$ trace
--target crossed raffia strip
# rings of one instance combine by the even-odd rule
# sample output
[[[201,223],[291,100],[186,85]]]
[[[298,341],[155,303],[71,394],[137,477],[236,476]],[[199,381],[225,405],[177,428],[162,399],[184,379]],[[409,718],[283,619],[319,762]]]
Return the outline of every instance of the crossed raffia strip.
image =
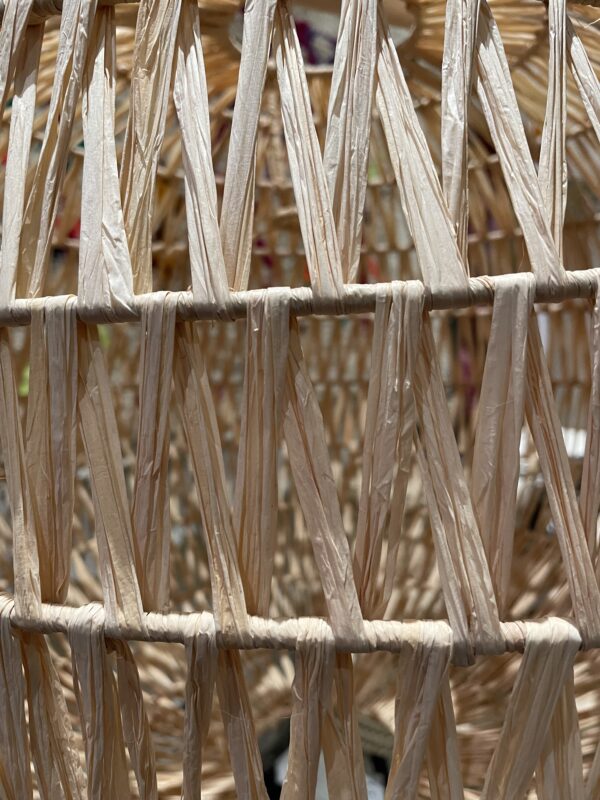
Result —
[[[534,300],[596,295],[596,272],[568,273],[563,268],[562,233],[567,188],[565,155],[566,73],[569,64],[595,132],[600,132],[598,83],[562,1],[549,2],[550,81],[538,171],[529,152],[498,30],[487,2],[449,1],[442,87],[442,182],[440,186],[385,20],[375,0],[345,1],[334,67],[324,156],[317,140],[299,42],[286,3],[258,0],[246,9],[240,74],[220,221],[210,150],[210,122],[200,34],[200,9],[188,0],[150,0],[139,7],[132,80],[132,101],[120,172],[114,143],[115,9],[89,0],[64,0],[56,71],[45,136],[30,191],[25,191],[43,28],[27,24],[55,4],[6,0],[0,40],[0,77],[3,103],[14,79],[0,262],[0,315],[5,325],[31,323],[31,376],[25,433],[21,425],[8,330],[0,329],[1,431],[13,522],[15,595],[0,601],[3,789],[12,797],[32,797],[29,746],[41,795],[50,798],[58,785],[68,797],[128,795],[126,744],[142,797],[157,797],[154,755],[136,667],[126,638],[184,642],[188,659],[183,780],[185,798],[200,797],[201,760],[213,690],[217,687],[239,797],[267,796],[239,648],[277,646],[297,650],[286,797],[313,797],[325,716],[334,680],[343,715],[337,734],[349,770],[338,779],[340,796],[367,796],[352,689],[352,652],[388,648],[400,654],[396,728],[388,797],[414,797],[424,759],[437,796],[462,796],[448,663],[469,664],[478,655],[525,649],[521,666],[483,790],[483,797],[521,797],[536,771],[538,786],[584,797],[572,668],[577,650],[600,645],[600,596],[597,577],[596,522],[600,500],[598,449],[600,310],[594,308],[593,385],[582,487],[576,496],[533,307]],[[304,311],[336,312],[375,311],[361,500],[353,555],[344,530],[320,412],[301,348],[296,316]],[[257,128],[270,48],[274,51],[288,157],[313,292],[278,289],[246,294],[250,264]],[[575,624],[554,618],[540,622],[502,623],[511,566],[520,433],[526,415],[538,451],[568,581]],[[478,94],[526,243],[533,273],[469,282],[466,258],[468,99],[473,86]],[[432,306],[456,306],[493,298],[494,308],[470,491],[465,479],[451,424],[428,315]],[[350,288],[357,274],[373,99],[380,116],[424,281]],[[168,412],[173,384],[198,490],[211,579],[214,615],[167,615],[169,574]],[[276,533],[277,452],[283,436],[313,547],[330,620],[267,620]],[[152,294],[150,212],[174,64],[174,97],[182,135],[193,295]],[[390,599],[413,441],[424,481],[448,622],[378,622]],[[216,416],[199,338],[184,319],[247,316],[247,343],[241,438],[233,510],[227,492]],[[94,322],[141,318],[140,415],[133,504],[129,506],[108,375]],[[78,297],[43,298],[58,201],[77,104],[81,97],[85,146]],[[104,606],[65,607],[72,533],[75,433],[78,422],[90,468]],[[43,633],[58,630],[68,633],[88,766],[86,778],[74,750],[63,695]],[[585,791],[594,798],[600,779],[600,758],[596,758]],[[117,680],[110,666],[109,650],[117,655]],[[30,738],[26,732],[24,698],[28,698]],[[566,749],[570,771],[559,769]]]

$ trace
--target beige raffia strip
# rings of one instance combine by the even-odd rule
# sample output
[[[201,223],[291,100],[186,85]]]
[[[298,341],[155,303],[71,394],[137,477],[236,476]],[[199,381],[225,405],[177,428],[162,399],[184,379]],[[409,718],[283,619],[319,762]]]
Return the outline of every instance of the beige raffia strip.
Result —
[[[407,641],[406,646],[398,656],[398,684],[396,696],[394,739],[394,748],[388,781],[385,793],[386,800],[396,800],[417,796],[420,775],[430,739],[432,725],[438,706],[440,689],[447,675],[452,649],[452,631],[449,626],[443,630],[429,622],[422,622],[412,641]]]
[[[433,623],[425,621],[419,625],[412,640],[407,640],[405,647],[398,656],[398,677],[395,712],[394,748],[385,796],[386,800],[400,800],[417,796],[421,770],[427,751],[433,721],[436,717],[442,683],[447,677],[452,651],[452,631],[450,627],[443,629]]]
[[[25,36],[33,0],[6,0],[2,20],[2,25],[0,29],[0,107],[4,110],[9,90],[17,69],[17,63]]]
[[[354,699],[354,674],[352,653],[336,653],[335,660],[334,682],[336,691],[336,700],[335,709],[331,707],[324,710],[322,743],[326,769],[329,796],[343,798],[349,800],[367,800],[367,791],[362,744],[358,724],[358,716]]]
[[[448,673],[442,679],[434,716],[430,728],[427,756],[427,767],[431,796],[437,800],[464,800],[464,795],[460,763],[457,732]]]
[[[590,339],[592,379],[588,415],[586,440],[582,473],[580,497],[579,504],[584,532],[592,558],[593,563],[597,563],[598,543],[597,533],[598,515],[600,504],[600,292],[596,295],[596,300],[591,317],[591,335]]]
[[[25,618],[35,618],[39,613],[41,598],[38,554],[35,525],[27,473],[18,399],[8,330],[0,327],[0,418],[2,422],[0,432],[11,513],[13,537],[13,561],[15,596],[15,609],[18,616]]]
[[[565,0],[551,0],[549,5],[550,33],[550,55],[548,100],[540,156],[540,185],[545,196],[547,214],[553,229],[554,239],[562,255],[562,230],[567,190],[567,174],[565,144],[566,106],[566,26],[567,22]],[[579,528],[583,522],[583,534],[594,557],[598,504],[600,497],[600,486],[594,487],[598,480],[596,476],[590,480],[590,470],[598,474],[597,455],[598,442],[594,430],[594,416],[598,390],[595,364],[592,364],[592,391],[590,400],[589,423],[582,480],[582,488],[580,502],[581,514],[571,507],[571,512],[578,528],[577,537],[579,542]],[[568,483],[569,503],[573,501],[574,491],[571,492],[570,471],[564,472],[564,461],[562,467]],[[600,635],[600,610],[595,623],[595,636]],[[593,597],[594,602],[600,601],[600,593],[597,589]],[[593,331],[593,343],[597,344],[597,333]],[[577,80],[577,67],[573,69]],[[592,519],[595,510],[596,518]]]
[[[584,796],[586,800],[596,800],[596,798],[600,796],[600,745],[598,745],[595,752],[593,762],[587,777]]]
[[[328,453],[322,416],[301,348],[297,321],[293,319],[290,331],[286,394],[286,409],[284,419],[284,434],[292,472],[300,503],[312,544],[332,627],[337,638],[349,638],[362,628],[362,617],[352,573],[349,547],[343,525],[339,502]]]
[[[529,323],[526,367],[527,377],[525,406],[527,418],[537,451],[566,572],[574,615],[586,646],[600,643],[600,594],[582,524],[560,420],[554,400],[550,376],[535,315],[531,315]]]
[[[105,605],[109,625],[143,627],[142,605],[135,568],[132,530],[123,468],[119,436],[106,366],[95,326],[85,326],[80,323],[78,327],[79,409],[80,428],[89,466],[95,517],[95,525],[99,554],[99,564]]]
[[[295,26],[285,0],[280,0],[275,11],[274,30],[273,37],[281,102],[283,125],[290,167],[291,176],[312,288],[315,293],[321,296],[336,298],[342,290],[343,278],[335,225],[319,143],[314,124],[309,91],[303,64],[302,54]]]
[[[183,762],[183,800],[201,800],[202,754],[209,728],[217,668],[217,652],[214,619],[212,615],[207,614],[202,616],[198,628],[189,625],[189,629],[185,634],[185,642],[187,665],[187,675],[185,697],[184,747]]]
[[[466,265],[467,262],[468,234],[468,110],[470,102],[475,42],[480,0],[447,0],[446,9],[442,72],[441,124],[442,172],[442,185],[449,212],[456,231],[458,248]]]
[[[18,274],[18,293],[34,297],[43,295],[45,278],[58,206],[60,190],[69,154],[71,131],[76,113],[96,6],[96,0],[64,0],[54,81],[44,138],[27,203],[21,239],[21,268]]]
[[[39,560],[41,595],[43,602],[65,602],[68,588],[71,554],[76,450],[77,402],[77,342],[76,297],[55,299],[51,298],[37,301],[32,310],[29,385],[25,441],[26,445],[26,463],[29,485],[36,488],[30,495],[35,524]]]
[[[416,370],[415,393],[419,423],[417,442],[417,455],[422,474],[436,552],[437,562],[449,620],[454,633],[455,659],[458,664],[470,663],[473,657],[470,630],[474,635],[477,652],[491,653],[503,650],[496,602],[491,579],[463,470],[449,412],[429,318],[425,316]]]
[[[130,108],[121,164],[121,192],[123,199],[123,211],[133,270],[133,287],[136,294],[152,291],[152,216],[158,163],[164,135],[181,0],[141,0],[137,18],[131,84]]]
[[[556,704],[545,743],[536,768],[536,788],[538,800],[562,800],[566,798],[573,800],[584,800],[585,796],[583,777],[582,751],[575,695],[575,688],[573,670],[569,670],[562,691]]]
[[[80,302],[86,306],[110,309],[127,306],[132,298],[132,273],[120,197],[115,141],[115,92],[116,70],[115,45],[115,11],[111,6],[98,9],[91,36],[90,56],[84,78],[82,113],[84,152],[82,184],[78,295]]]
[[[295,660],[295,675],[292,689],[293,703],[290,721],[290,741],[287,773],[281,792],[281,800],[314,800],[315,794],[321,750],[321,739],[324,710],[330,707],[334,660],[334,649],[332,639],[327,637],[328,630],[323,625],[322,620],[315,620],[314,629],[307,631],[298,639]]]
[[[208,96],[200,30],[200,9],[193,0],[182,0],[177,46],[174,100],[181,130],[187,224],[191,270],[192,288],[195,299],[222,305],[226,302],[229,293],[219,230],[216,187],[212,159]]]
[[[478,27],[477,60],[477,91],[501,165],[516,216],[523,232],[532,268],[538,278],[548,281],[562,281],[564,274],[560,258],[546,215],[546,207],[525,134],[500,33],[486,0],[481,0]]]
[[[170,520],[168,481],[169,451],[169,413],[173,367],[176,305],[170,293],[155,293],[144,303],[140,328],[141,342],[139,390],[139,415],[132,518],[136,568],[144,610],[166,610],[169,602]]]
[[[267,289],[251,299],[248,309],[246,332],[246,352],[239,453],[238,458],[234,510],[234,525],[237,535],[239,564],[243,579],[247,610],[252,614],[268,617],[277,527],[277,456],[282,425],[289,333],[289,305],[290,289]]]
[[[225,631],[234,630],[241,634],[247,633],[248,624],[243,587],[239,571],[232,517],[227,495],[222,452],[213,399],[202,354],[202,346],[193,325],[178,325],[176,330],[174,379],[176,397],[182,420],[199,497],[203,531],[208,554],[213,606],[218,628]]]
[[[24,206],[25,183],[31,140],[35,101],[35,88],[31,92],[31,84],[35,85],[43,32],[43,27],[32,30],[27,27],[33,0],[8,0],[5,7],[0,34],[0,107],[3,111],[13,79],[15,84],[11,115],[5,178],[4,195],[11,198],[11,203],[4,203],[2,225],[2,253],[0,267],[0,295],[7,303],[14,298],[15,286],[15,272],[18,261],[18,245],[21,229]],[[24,94],[27,102],[22,102]]]
[[[543,749],[544,743],[556,705],[572,667],[581,640],[577,632],[568,622],[555,618],[551,618],[541,622],[525,622],[526,640],[525,651],[506,713],[501,733],[488,770],[481,800],[520,800],[526,792]]]
[[[250,700],[242,667],[240,653],[236,650],[220,650],[218,656],[218,665],[216,682],[220,708],[228,744],[230,759],[236,787],[237,797],[252,800],[268,800],[264,780],[263,767],[255,730]]]
[[[367,177],[375,72],[377,36],[377,0],[344,0],[340,14],[340,24],[337,38],[329,101],[324,157],[324,166],[335,222],[344,282],[355,282],[358,274]]]
[[[426,140],[416,114],[413,103],[388,26],[379,7],[378,12],[377,104],[404,210],[414,242],[424,282],[434,289],[465,286],[467,275],[458,248],[453,226]]]
[[[28,730],[25,715],[25,691],[20,646],[11,629],[10,616],[13,606],[12,601],[5,595],[0,595],[0,718],[3,722],[0,726],[0,788],[2,795],[7,800],[30,800],[32,796],[32,788]]]
[[[220,227],[224,258],[229,286],[238,292],[247,288],[250,268],[254,211],[257,132],[271,42],[276,0],[247,0],[244,7],[243,40],[235,103],[232,122],[223,196]]]
[[[141,800],[158,800],[158,794],[154,751],[152,743],[150,727],[145,709],[138,671],[129,646],[124,641],[114,640],[107,644],[116,652],[117,662],[117,687],[123,730],[124,740],[127,746],[135,775]]]
[[[85,746],[88,777],[88,800],[96,800],[130,796],[128,773],[116,684],[108,658],[102,625],[98,622],[98,607],[88,606],[79,611],[70,625],[68,635],[72,653],[74,690],[77,698]]]
[[[567,44],[570,66],[584,106],[596,135],[600,141],[600,83],[581,40],[576,31],[570,19],[567,16]]]
[[[524,419],[524,403],[526,378],[525,367],[528,319],[532,310],[535,282],[531,272],[502,277],[496,282],[491,330],[482,382],[472,468],[472,498],[487,557],[500,615],[506,610],[510,580],[520,461],[519,449]]]
[[[382,618],[388,603],[396,576],[396,565],[406,493],[410,471],[416,416],[413,389],[415,362],[419,346],[424,296],[423,284],[393,282],[382,286],[378,292],[374,326],[363,457],[363,472],[354,555],[354,576],[363,614],[368,619]],[[388,540],[384,564],[382,556],[385,533]],[[382,587],[380,577],[383,572],[384,578]]]
[[[22,656],[26,683],[32,756],[36,772],[37,782],[42,800],[51,800],[63,796],[68,800],[78,800],[84,798],[86,781],[81,765],[59,676],[52,660],[45,638],[40,634],[22,634]]]
[[[32,324],[32,349],[30,394],[27,431],[29,479],[36,488],[34,499],[35,514],[28,512],[28,525],[36,527],[37,539],[28,543],[27,564],[18,556],[21,546],[15,539],[15,573],[17,586],[21,581],[19,574],[23,568],[28,572],[37,559],[38,548],[42,556],[44,597],[53,600],[65,598],[68,578],[72,516],[75,443],[76,364],[74,298],[57,302],[50,300],[35,308]],[[60,684],[44,638],[26,633],[22,639],[22,655],[26,678],[32,750],[40,796],[51,800],[56,797],[83,798],[84,781],[73,744],[69,719]],[[17,441],[12,441],[13,455],[23,458],[19,432],[21,423],[16,419]],[[21,490],[28,496],[28,481],[23,468]]]
[[[567,195],[567,173],[565,132],[567,108],[566,103],[566,0],[550,0],[548,4],[549,30],[549,45],[548,88],[546,110],[539,157],[539,182],[552,235],[561,261],[563,254],[562,234]]]

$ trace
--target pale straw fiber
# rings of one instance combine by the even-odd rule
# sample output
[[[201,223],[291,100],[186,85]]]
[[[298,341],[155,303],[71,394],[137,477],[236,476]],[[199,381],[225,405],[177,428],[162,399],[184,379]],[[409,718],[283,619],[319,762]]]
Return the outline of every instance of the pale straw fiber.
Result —
[[[318,633],[318,621],[313,630],[309,629],[298,643],[295,661],[295,675],[292,690],[294,698],[291,719],[289,762],[286,776],[281,793],[284,800],[292,800],[296,798],[305,798],[313,800],[315,796],[319,760],[321,752],[321,741],[324,712],[331,699],[333,672],[333,651],[332,642]]]
[[[353,657],[348,653],[336,653],[334,673],[335,697],[335,707],[325,708],[322,737],[322,745],[327,777],[327,783],[330,794],[357,800],[367,797],[367,791],[363,752],[359,727],[359,712],[356,702]]]
[[[131,103],[123,150],[120,176],[124,218],[129,250],[132,255],[133,286],[136,293],[152,290],[151,239],[150,219],[155,190],[155,177],[163,137],[181,0],[142,0],[138,14],[131,80]]]
[[[32,788],[30,758],[24,702],[25,694],[25,685],[22,672],[21,652],[18,641],[12,636],[10,625],[10,614],[12,603],[5,595],[0,600],[0,635],[2,642],[0,680],[0,698],[4,723],[1,730],[0,767],[0,783],[4,795],[11,800],[32,798]]]
[[[0,795],[9,799],[310,798],[412,800],[596,800],[600,795],[599,575],[600,241],[600,34],[597,5],[560,0],[340,0],[336,3],[277,0],[0,0],[0,195],[3,201],[0,258]]]

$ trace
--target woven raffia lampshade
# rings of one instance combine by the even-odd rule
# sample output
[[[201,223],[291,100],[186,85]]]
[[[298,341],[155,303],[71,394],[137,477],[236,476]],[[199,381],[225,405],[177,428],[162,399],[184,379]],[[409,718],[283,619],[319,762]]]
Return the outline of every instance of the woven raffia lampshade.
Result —
[[[314,798],[384,798],[600,799],[600,602],[597,522],[600,503],[600,95],[600,8],[561,0],[345,0],[338,2],[146,0],[140,3],[81,0],[4,0],[0,36],[2,243],[0,253],[0,591],[0,798],[266,798]]]

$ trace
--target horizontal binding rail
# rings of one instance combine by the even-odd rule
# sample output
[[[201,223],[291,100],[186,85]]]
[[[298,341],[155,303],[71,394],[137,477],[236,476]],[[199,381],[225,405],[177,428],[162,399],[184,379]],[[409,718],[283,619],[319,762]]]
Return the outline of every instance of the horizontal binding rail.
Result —
[[[344,315],[374,312],[379,288],[389,284],[345,284],[342,297],[328,298],[315,295],[311,289],[304,287],[290,289],[290,313],[294,316],[323,315]],[[426,310],[460,309],[493,304],[496,284],[514,279],[514,273],[497,276],[470,278],[461,289],[426,289]],[[263,290],[251,290],[240,292],[233,292],[225,305],[196,301],[190,291],[169,293],[177,306],[177,320],[182,321],[209,320],[232,320],[245,318],[250,301]],[[600,277],[600,268],[566,272],[563,283],[536,284],[535,303],[554,303],[577,298],[591,299],[595,297]],[[88,323],[105,323],[135,321],[140,319],[144,305],[159,293],[135,295],[129,306],[109,307],[88,307],[77,304],[77,317]],[[14,327],[30,324],[32,306],[43,301],[39,299],[17,299],[8,306],[0,307],[0,327]]]
[[[51,17],[62,14],[63,0],[34,0],[30,18],[30,24],[38,24]],[[99,5],[125,5],[139,2],[139,0],[99,0]],[[566,0],[569,5],[579,4],[600,7],[600,0]],[[6,1],[0,0],[0,21],[4,13]],[[547,0],[540,0],[540,2],[547,3]]]
[[[299,636],[309,629],[314,630],[316,619],[303,617],[279,620],[248,616],[248,631],[216,631],[216,645],[222,649],[254,650],[259,649],[295,650]],[[110,626],[104,621],[104,635],[112,639],[170,643],[185,643],[186,638],[198,632],[214,630],[214,616],[208,612],[184,614],[146,612],[143,617],[144,630]],[[364,631],[351,639],[336,639],[330,625],[320,625],[325,637],[333,642],[338,652],[365,653],[380,651],[399,652],[407,642],[414,642],[422,622],[418,621],[364,620]],[[79,608],[42,603],[40,616],[34,619],[17,618],[13,607],[11,614],[11,623],[15,629],[43,634],[67,633],[70,625],[83,618],[82,612],[95,610],[95,620],[102,624],[103,607],[95,602]],[[523,652],[526,644],[525,625],[521,622],[501,622],[501,629],[504,640],[504,652]],[[437,626],[440,634],[450,634],[450,626],[446,620],[436,620],[428,623]],[[578,637],[582,638],[574,625],[567,620]],[[478,653],[476,641],[473,650]]]

